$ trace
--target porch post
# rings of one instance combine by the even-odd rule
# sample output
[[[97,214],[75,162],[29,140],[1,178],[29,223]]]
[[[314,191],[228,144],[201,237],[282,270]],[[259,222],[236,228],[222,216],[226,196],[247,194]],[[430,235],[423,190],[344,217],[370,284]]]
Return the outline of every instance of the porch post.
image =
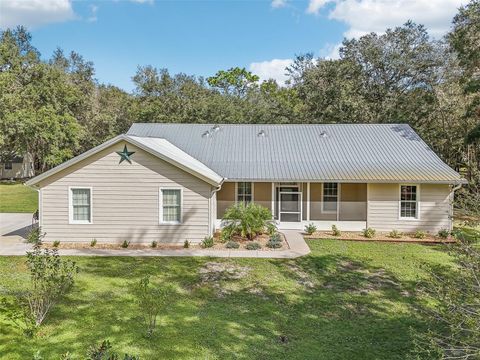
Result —
[[[271,184],[271,205],[272,219],[276,218],[275,217],[275,184],[273,181]]]
[[[307,182],[307,205],[306,212],[307,212],[306,216],[306,220],[309,221],[310,221],[310,182]]]

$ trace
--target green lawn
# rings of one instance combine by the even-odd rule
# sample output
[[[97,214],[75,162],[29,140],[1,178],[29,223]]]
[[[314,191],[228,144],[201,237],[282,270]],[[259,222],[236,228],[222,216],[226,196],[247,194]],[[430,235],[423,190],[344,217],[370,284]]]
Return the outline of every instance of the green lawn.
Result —
[[[20,183],[0,183],[0,213],[4,212],[9,213],[34,213],[38,207],[38,195],[36,191]]]
[[[55,308],[35,339],[24,338],[19,331],[0,316],[0,354],[2,359],[30,359],[38,349],[45,359],[59,359],[60,354],[69,351],[82,360],[87,347],[93,343],[109,338],[117,351],[140,355],[141,359],[405,359],[412,348],[412,332],[424,330],[428,322],[416,308],[426,305],[414,294],[416,286],[425,276],[422,263],[451,266],[449,256],[438,247],[415,244],[348,242],[311,240],[309,244],[312,249],[311,255],[295,260],[178,258],[75,258],[81,268],[75,287],[65,302]],[[131,283],[139,280],[144,274],[153,274],[155,281],[172,284],[177,290],[160,321],[157,333],[149,340],[143,337],[145,328],[139,318],[140,314],[129,291]],[[17,288],[26,280],[24,257],[1,257],[0,262],[0,289]],[[209,261],[235,267],[246,275],[239,279],[202,280],[200,271]]]

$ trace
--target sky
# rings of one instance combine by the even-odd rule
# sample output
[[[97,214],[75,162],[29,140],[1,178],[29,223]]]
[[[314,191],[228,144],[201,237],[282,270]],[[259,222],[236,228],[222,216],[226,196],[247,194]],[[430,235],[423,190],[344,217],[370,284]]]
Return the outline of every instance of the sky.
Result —
[[[316,57],[337,58],[339,46],[344,37],[357,38],[370,32],[383,33],[385,29],[403,25],[408,19],[425,25],[433,37],[440,38],[450,29],[452,19],[459,7],[466,4],[466,0],[232,0],[189,1],[133,0],[89,1],[55,0],[0,0],[0,29],[22,25],[26,26],[32,34],[33,44],[47,60],[58,46],[67,53],[73,50],[94,63],[96,71],[95,77],[102,83],[115,85],[129,92],[135,89],[131,80],[138,66],[151,65],[160,68],[167,68],[172,74],[182,72],[186,74],[209,77],[218,71],[237,66],[246,68],[259,76],[261,80],[272,78],[282,85],[286,79],[285,69],[296,55],[312,51]]]

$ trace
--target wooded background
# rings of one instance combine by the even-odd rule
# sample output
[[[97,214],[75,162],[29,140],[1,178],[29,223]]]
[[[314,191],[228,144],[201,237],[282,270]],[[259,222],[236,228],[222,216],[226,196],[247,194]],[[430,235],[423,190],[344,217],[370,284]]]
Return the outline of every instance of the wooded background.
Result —
[[[32,153],[37,173],[61,163],[125,131],[135,122],[216,123],[409,123],[444,161],[463,175],[470,183],[458,194],[456,206],[478,214],[480,210],[480,0],[474,0],[460,10],[452,21],[451,31],[441,40],[433,40],[423,26],[410,22],[379,35],[372,33],[357,39],[344,39],[338,61],[315,58],[310,54],[297,55],[294,64],[285,70],[289,77],[287,86],[280,86],[273,80],[260,83],[258,77],[241,67],[218,71],[214,76],[206,78],[182,74],[171,75],[167,69],[159,69],[149,65],[139,67],[133,77],[135,91],[130,94],[115,86],[102,84],[95,79],[94,64],[75,52],[66,55],[58,48],[50,59],[42,60],[25,27],[1,30],[0,35],[0,156],[4,161],[15,154]]]

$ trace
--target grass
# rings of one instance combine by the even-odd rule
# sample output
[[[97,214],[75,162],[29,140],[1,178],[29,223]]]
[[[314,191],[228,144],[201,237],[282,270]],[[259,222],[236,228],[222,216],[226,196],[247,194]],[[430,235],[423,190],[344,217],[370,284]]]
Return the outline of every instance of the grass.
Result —
[[[36,191],[20,183],[8,183],[2,182],[0,185],[0,213],[34,213],[38,208],[38,196]]]
[[[451,258],[440,247],[415,244],[344,242],[332,240],[310,240],[311,255],[293,260],[179,258],[82,258],[75,258],[81,269],[74,289],[63,303],[55,308],[37,336],[31,339],[24,337],[19,330],[0,315],[0,353],[3,359],[30,359],[37,350],[47,359],[57,359],[68,351],[77,359],[83,359],[86,349],[92,344],[108,338],[117,352],[138,355],[144,359],[405,359],[412,348],[413,332],[425,330],[428,323],[418,310],[424,303],[415,293],[415,286],[426,276],[422,264],[451,266]],[[145,329],[129,288],[145,274],[152,274],[154,282],[171,284],[177,291],[160,318],[157,331],[151,339],[144,338]],[[23,257],[0,257],[0,289],[18,289],[28,280]],[[238,272],[247,271],[241,279],[230,279],[219,272],[220,280],[203,281],[199,271],[210,262],[236,267]]]

